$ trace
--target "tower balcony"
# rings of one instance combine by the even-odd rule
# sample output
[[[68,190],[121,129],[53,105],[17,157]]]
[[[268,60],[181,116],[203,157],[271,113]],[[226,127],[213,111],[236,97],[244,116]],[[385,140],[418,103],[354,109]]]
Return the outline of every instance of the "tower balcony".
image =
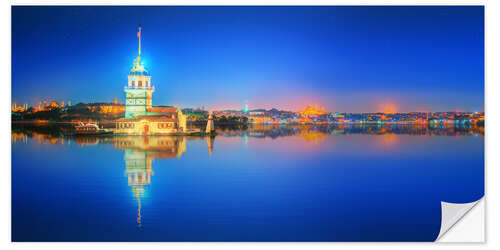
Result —
[[[141,89],[148,90],[153,90],[155,89],[154,86],[148,86],[150,87],[144,86],[140,87],[138,86],[134,86],[128,87],[130,86],[125,86],[124,88],[125,92],[127,90],[143,90]]]

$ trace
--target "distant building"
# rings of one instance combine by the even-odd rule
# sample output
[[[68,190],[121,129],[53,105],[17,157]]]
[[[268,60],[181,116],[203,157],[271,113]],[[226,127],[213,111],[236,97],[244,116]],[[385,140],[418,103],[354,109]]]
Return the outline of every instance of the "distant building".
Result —
[[[251,111],[247,111],[250,116],[254,116],[263,115],[265,114],[265,110],[253,110]]]
[[[246,101],[244,107],[243,106],[242,112],[247,113],[245,112],[249,112],[249,108],[248,101]]]
[[[93,103],[95,104],[90,104],[88,105],[88,109],[92,112],[96,112],[102,114],[120,114],[125,112],[125,107],[123,104],[113,103]]]
[[[296,113],[298,113],[307,116],[315,116],[328,114],[328,111],[325,110],[323,106],[321,109],[317,107],[317,104],[314,108],[310,105],[309,105],[303,110]]]
[[[26,110],[25,106],[18,106],[15,102],[12,106],[11,111],[14,112],[24,112]]]
[[[63,105],[61,105],[55,101],[50,102],[47,106],[46,104],[45,109],[49,109],[48,110],[52,109],[59,108],[63,107]]]
[[[60,102],[62,103],[60,104],[56,101],[47,102],[47,99],[42,100],[44,101],[40,100],[37,106],[33,108],[33,110],[34,112],[47,111],[64,107],[64,101]],[[25,110],[29,109],[28,108],[27,104],[26,106],[25,104]]]

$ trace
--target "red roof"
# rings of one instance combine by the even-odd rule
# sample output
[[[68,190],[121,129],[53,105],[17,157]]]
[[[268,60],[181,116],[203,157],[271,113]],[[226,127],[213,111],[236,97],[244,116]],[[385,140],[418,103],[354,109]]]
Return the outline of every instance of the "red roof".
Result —
[[[147,109],[147,112],[160,113],[169,113],[176,112],[177,110],[177,108],[175,107],[152,107]]]
[[[144,120],[145,120],[153,122],[175,122],[175,118],[168,117],[164,116],[138,116],[140,117],[128,118],[121,118],[115,121],[120,122],[138,122]]]

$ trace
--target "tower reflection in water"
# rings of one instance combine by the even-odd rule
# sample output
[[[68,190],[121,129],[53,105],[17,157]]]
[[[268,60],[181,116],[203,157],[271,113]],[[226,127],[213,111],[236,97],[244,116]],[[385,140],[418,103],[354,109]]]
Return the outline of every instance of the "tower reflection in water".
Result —
[[[152,167],[152,161],[157,158],[166,159],[179,158],[186,150],[186,137],[134,136],[126,136],[122,137],[115,137],[114,140],[115,145],[121,150],[125,151],[124,155],[125,165],[125,174],[128,179],[128,185],[131,189],[133,195],[137,201],[138,206],[137,213],[137,224],[140,228],[142,226],[141,203],[141,199],[144,197],[146,189],[151,183],[151,178],[154,174]]]

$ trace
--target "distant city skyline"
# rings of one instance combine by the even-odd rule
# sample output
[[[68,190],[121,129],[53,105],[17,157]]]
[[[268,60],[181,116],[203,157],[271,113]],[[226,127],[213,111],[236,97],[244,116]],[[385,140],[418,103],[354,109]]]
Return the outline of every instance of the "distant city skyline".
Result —
[[[153,105],[175,105],[185,108],[203,107],[207,110],[242,109],[247,101],[250,109],[262,108],[298,111],[309,105],[323,106],[330,112],[373,112],[390,110],[394,112],[429,111],[484,111],[484,8],[480,6],[391,7],[387,6],[339,7],[36,7],[14,6],[12,10],[12,103],[34,105],[44,98],[49,100],[79,102],[113,102],[115,98],[124,103],[123,87],[127,84],[127,75],[137,54],[137,26],[142,25],[142,58],[156,88]]]

